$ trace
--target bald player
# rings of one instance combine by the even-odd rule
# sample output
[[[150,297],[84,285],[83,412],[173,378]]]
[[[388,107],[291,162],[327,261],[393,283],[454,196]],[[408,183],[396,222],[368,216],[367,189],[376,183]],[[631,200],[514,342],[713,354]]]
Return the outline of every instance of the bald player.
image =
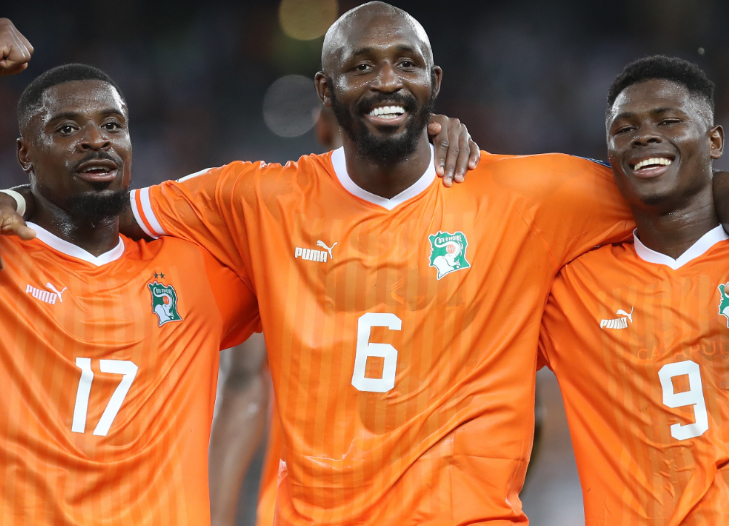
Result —
[[[582,159],[559,155],[513,157],[482,154],[481,163],[463,184],[450,190],[437,183],[425,126],[442,78],[422,27],[406,13],[382,3],[369,3],[347,13],[328,31],[323,50],[323,69],[316,79],[320,99],[333,110],[343,133],[343,148],[323,155],[306,156],[285,166],[261,163],[233,163],[184,180],[134,192],[133,205],[138,221],[152,235],[178,235],[207,247],[257,292],[283,434],[275,522],[279,524],[505,524],[525,521],[519,496],[532,443],[534,387],[539,320],[553,277],[563,264],[597,244],[621,240],[632,230],[628,208],[622,202],[607,167]]]

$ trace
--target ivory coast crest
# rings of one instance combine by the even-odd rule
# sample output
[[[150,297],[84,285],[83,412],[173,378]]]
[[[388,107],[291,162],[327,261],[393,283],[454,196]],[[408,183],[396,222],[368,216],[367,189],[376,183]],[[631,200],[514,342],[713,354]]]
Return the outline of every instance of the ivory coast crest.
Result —
[[[466,258],[466,251],[468,244],[466,236],[460,231],[453,233],[439,231],[437,234],[430,235],[429,239],[431,246],[431,252],[429,260],[429,264],[437,270],[437,279],[439,280],[448,274],[459,270],[463,270],[472,267]]]
[[[724,284],[720,284],[718,288],[720,292],[719,315],[725,316],[727,320],[727,326],[729,329],[729,283]]]
[[[183,321],[178,312],[177,307],[178,300],[176,291],[172,285],[165,285],[156,281],[148,284],[152,299],[152,312],[157,315],[160,327],[166,323],[176,321]]]

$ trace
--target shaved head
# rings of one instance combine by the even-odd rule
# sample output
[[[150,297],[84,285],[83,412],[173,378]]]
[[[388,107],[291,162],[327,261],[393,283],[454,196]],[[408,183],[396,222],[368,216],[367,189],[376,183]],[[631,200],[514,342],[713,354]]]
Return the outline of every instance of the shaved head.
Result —
[[[365,33],[375,31],[382,34],[382,38],[391,37],[406,37],[417,42],[430,68],[434,64],[432,50],[428,36],[421,24],[407,12],[384,2],[372,1],[357,7],[346,12],[330,27],[325,36],[322,51],[322,68],[325,73],[330,74],[345,57],[347,52]]]

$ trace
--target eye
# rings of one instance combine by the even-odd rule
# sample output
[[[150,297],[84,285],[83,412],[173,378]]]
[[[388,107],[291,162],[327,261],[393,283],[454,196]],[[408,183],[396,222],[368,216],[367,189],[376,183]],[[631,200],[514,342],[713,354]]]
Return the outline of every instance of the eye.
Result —
[[[410,60],[406,59],[402,61],[401,61],[400,65],[405,68],[411,68],[415,66],[414,62]]]
[[[76,127],[68,124],[59,127],[57,130],[61,135],[69,135],[78,129]]]
[[[676,118],[667,118],[662,120],[661,120],[659,124],[662,125],[667,125],[676,124],[682,122],[680,119]]]
[[[121,124],[115,121],[111,121],[104,124],[102,126],[104,129],[110,131],[114,131],[122,128]]]
[[[357,72],[367,72],[371,70],[371,66],[369,64],[365,63],[359,63],[352,69]]]
[[[626,133],[634,130],[635,128],[632,126],[622,126],[613,132],[614,135],[618,135]]]

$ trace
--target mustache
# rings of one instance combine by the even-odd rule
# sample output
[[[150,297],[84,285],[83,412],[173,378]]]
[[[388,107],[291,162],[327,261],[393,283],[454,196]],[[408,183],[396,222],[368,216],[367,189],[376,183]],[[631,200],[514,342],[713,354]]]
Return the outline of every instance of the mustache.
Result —
[[[77,162],[73,167],[72,171],[77,171],[79,166],[86,162],[96,160],[107,160],[115,163],[119,168],[123,163],[120,157],[112,155],[108,152],[99,150],[101,151],[92,151],[82,159]]]
[[[397,104],[402,105],[406,111],[406,112],[413,113],[418,110],[418,103],[414,96],[401,93],[386,94],[380,93],[359,101],[356,106],[356,112],[360,115],[366,115],[377,105],[385,102],[390,105]]]

